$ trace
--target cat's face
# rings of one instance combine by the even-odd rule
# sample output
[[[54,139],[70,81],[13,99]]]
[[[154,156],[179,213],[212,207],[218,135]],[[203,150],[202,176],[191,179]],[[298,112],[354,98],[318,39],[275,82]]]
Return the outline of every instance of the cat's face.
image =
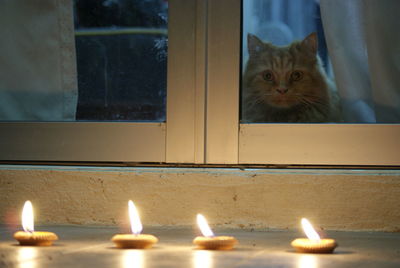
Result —
[[[316,52],[317,50],[317,40],[315,34],[311,34],[301,42],[295,42],[286,47],[276,47],[271,44],[263,42],[254,35],[248,35],[248,45],[250,57],[247,65],[245,81],[247,87],[251,89],[253,94],[257,96],[255,101],[259,103],[263,102],[273,107],[280,108],[288,108],[309,102],[318,94],[318,68]]]

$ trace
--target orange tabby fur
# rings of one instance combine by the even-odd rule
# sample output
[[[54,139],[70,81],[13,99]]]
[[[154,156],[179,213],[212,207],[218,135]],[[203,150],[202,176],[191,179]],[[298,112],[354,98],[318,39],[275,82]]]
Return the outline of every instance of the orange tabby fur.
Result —
[[[242,122],[310,123],[327,122],[341,122],[339,98],[336,92],[334,85],[327,77],[317,54],[317,35],[313,32],[302,41],[297,41],[285,47],[278,47],[269,43],[265,43],[255,36],[250,34],[248,36],[249,59],[247,63],[243,78],[242,118]]]

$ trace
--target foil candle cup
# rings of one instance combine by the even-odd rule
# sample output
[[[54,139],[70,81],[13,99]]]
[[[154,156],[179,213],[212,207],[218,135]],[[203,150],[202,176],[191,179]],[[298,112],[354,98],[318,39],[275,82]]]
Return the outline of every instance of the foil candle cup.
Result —
[[[302,226],[305,233],[308,238],[300,238],[293,240],[291,244],[297,252],[304,253],[332,253],[337,246],[336,240],[330,239],[321,239],[317,232],[314,229],[311,224],[307,219],[303,218],[301,221]]]
[[[132,233],[133,234],[117,234],[113,236],[111,240],[114,242],[117,248],[123,248],[144,249],[151,248],[154,244],[158,242],[157,237],[147,234],[140,234],[143,228],[140,219],[139,215],[133,202],[130,199],[128,203],[129,211],[129,215]]]
[[[22,213],[22,224],[24,231],[19,231],[14,233],[14,237],[21,245],[40,246],[51,246],[54,240],[58,240],[57,235],[51,232],[38,231],[34,231],[34,217],[32,204],[29,200],[25,202]]]
[[[203,215],[197,213],[197,222],[200,229],[203,235],[204,236],[199,236],[194,239],[193,242],[199,249],[222,250],[231,250],[238,242],[235,237],[229,236],[215,236]]]

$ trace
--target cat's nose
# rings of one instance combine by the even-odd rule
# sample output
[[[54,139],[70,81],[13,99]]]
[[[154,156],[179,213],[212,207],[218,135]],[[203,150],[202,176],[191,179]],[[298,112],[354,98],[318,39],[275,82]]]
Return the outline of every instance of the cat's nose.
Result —
[[[280,94],[284,94],[288,92],[288,88],[278,88],[276,89]]]

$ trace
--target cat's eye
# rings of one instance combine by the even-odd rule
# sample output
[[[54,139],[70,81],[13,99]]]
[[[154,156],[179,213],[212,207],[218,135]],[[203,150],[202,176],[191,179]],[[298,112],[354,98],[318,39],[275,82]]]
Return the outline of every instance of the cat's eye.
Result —
[[[303,73],[300,71],[295,71],[293,72],[292,72],[290,77],[292,81],[298,81],[302,79],[303,77]]]
[[[264,71],[262,74],[262,76],[265,81],[273,81],[274,77],[271,71]]]

